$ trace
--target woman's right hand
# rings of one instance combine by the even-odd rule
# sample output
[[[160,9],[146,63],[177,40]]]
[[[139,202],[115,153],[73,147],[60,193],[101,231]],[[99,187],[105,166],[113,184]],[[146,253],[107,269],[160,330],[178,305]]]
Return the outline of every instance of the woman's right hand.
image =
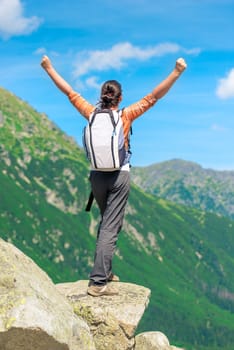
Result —
[[[42,58],[41,62],[41,66],[46,70],[47,70],[52,67],[51,61],[50,60],[48,56],[44,55]]]

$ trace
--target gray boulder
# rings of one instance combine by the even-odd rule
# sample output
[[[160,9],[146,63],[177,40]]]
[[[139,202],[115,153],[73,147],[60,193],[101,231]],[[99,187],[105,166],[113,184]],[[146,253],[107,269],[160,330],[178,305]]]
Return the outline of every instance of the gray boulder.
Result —
[[[135,343],[135,331],[144,312],[148,304],[150,295],[150,290],[144,287],[128,283],[115,282],[115,286],[119,291],[119,295],[111,296],[103,296],[97,298],[87,295],[87,287],[88,281],[79,281],[72,283],[58,284],[57,287],[60,292],[66,296],[74,308],[74,312],[85,320],[88,324],[92,333],[97,350],[129,350],[134,349]]]
[[[161,332],[157,331],[154,331],[150,332],[146,332],[138,334],[135,338],[136,343],[135,344],[135,349],[133,350],[184,350],[171,345],[170,344],[168,338]]]
[[[0,350],[95,350],[93,339],[88,326],[82,319],[75,315],[70,304],[57,290],[55,286],[50,279],[33,261],[12,245],[0,239]]]

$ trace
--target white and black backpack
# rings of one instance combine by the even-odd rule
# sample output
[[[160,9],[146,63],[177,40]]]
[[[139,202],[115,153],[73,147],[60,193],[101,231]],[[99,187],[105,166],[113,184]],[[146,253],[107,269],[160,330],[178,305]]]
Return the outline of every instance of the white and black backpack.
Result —
[[[124,163],[128,152],[125,149],[123,125],[121,116],[122,114],[122,110],[101,109],[97,107],[91,115],[88,124],[84,129],[83,136],[83,143],[86,154],[91,163],[92,169],[95,169],[103,171],[114,171],[120,169]]]

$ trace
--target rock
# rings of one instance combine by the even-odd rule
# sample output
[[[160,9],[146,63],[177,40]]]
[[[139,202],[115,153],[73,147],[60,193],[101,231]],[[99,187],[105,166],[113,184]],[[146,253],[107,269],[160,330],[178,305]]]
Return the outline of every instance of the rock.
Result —
[[[168,339],[162,332],[156,331],[152,331],[154,332],[146,332],[139,334],[135,337],[135,349],[133,350],[184,350],[171,345],[170,344]]]
[[[33,261],[12,245],[0,239],[0,350],[95,350],[93,339],[88,326],[84,321],[74,314],[71,306],[66,299],[57,290],[55,286],[50,279]]]
[[[150,290],[144,287],[133,284],[120,282],[114,283],[119,290],[119,295],[111,296],[94,297],[87,295],[88,280],[54,285],[50,278],[30,259],[14,246],[0,239],[0,350],[111,350],[184,350],[170,345],[166,336],[160,332],[146,332],[135,336],[135,332],[141,318],[149,302]]]
[[[66,296],[72,305],[76,314],[84,319],[88,324],[93,335],[95,344],[97,350],[130,350],[134,348],[135,339],[134,334],[140,320],[148,304],[150,295],[150,290],[144,287],[128,283],[115,282],[115,287],[119,289],[119,295],[111,296],[94,297],[87,295],[87,291],[88,281],[79,281],[72,283],[58,284],[57,287],[60,292]]]
[[[162,333],[157,331],[153,332],[145,332],[137,335],[135,339],[136,341],[135,350],[171,350],[170,344],[168,338]]]

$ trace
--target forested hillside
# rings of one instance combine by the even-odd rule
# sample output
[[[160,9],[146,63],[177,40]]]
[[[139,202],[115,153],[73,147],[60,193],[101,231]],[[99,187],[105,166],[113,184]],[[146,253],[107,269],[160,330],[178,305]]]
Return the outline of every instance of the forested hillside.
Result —
[[[114,269],[123,281],[132,282],[146,286],[152,290],[151,302],[139,327],[139,331],[159,330],[165,333],[173,344],[185,347],[189,350],[233,350],[234,338],[234,280],[231,278],[234,264],[234,223],[231,219],[173,203],[146,192],[133,184],[130,196],[123,228],[118,241],[118,247],[114,261]],[[89,192],[89,183],[88,179],[89,167],[82,149],[58,128],[50,122],[46,115],[37,112],[27,104],[4,89],[0,89],[0,152],[1,156],[0,169],[1,198],[0,205],[0,234],[2,238],[13,243],[29,256],[50,275],[54,282],[74,281],[80,279],[87,279],[92,263],[95,244],[95,236],[99,218],[96,204],[89,214],[84,211]]]

